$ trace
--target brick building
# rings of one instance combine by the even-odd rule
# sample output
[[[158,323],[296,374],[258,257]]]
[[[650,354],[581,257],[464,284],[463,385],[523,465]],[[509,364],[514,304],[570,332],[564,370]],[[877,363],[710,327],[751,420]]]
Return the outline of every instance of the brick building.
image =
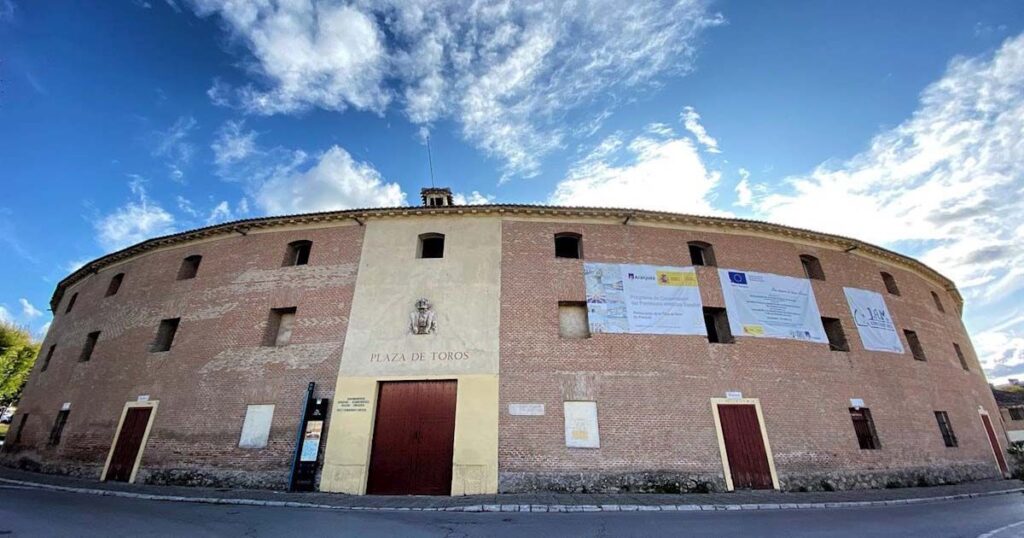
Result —
[[[3,457],[6,464],[108,480],[279,488],[287,487],[309,381],[316,384],[314,397],[331,401],[322,439],[311,434],[319,490],[344,492],[465,494],[538,490],[585,491],[669,491],[760,487],[792,490],[895,486],[977,479],[1005,474],[1004,436],[995,403],[961,320],[962,300],[953,283],[920,262],[853,239],[754,221],[629,210],[511,205],[454,206],[447,189],[429,189],[421,207],[343,211],[237,221],[146,241],[87,264],[60,282],[52,300],[54,319],[14,420]],[[583,276],[587,263],[656,265],[699,297],[699,334],[650,334],[599,330]],[[759,330],[733,330],[739,313],[726,305],[725,269],[785,277],[808,290],[822,340],[764,337]],[[847,287],[870,292],[885,304],[902,352],[868,351],[848,302]]]
[[[1024,392],[1020,391],[1016,391],[1000,390],[993,387],[992,391],[999,408],[1001,421],[1007,435],[1007,439],[1011,442],[1024,441]]]

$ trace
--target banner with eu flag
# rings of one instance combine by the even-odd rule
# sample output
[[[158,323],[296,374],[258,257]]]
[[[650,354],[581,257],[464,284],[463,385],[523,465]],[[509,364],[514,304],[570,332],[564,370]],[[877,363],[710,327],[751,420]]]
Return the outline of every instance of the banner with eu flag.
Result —
[[[734,336],[792,339],[828,344],[828,339],[823,327],[811,284],[808,279],[733,269],[718,269],[730,326]]]

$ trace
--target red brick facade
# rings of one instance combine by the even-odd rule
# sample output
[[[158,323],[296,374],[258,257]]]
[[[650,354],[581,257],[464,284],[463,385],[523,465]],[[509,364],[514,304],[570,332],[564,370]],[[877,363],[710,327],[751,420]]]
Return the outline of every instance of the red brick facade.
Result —
[[[499,473],[500,490],[559,489],[604,491],[724,488],[724,476],[710,400],[733,390],[759,400],[782,489],[864,487],[977,478],[998,474],[979,414],[979,406],[995,417],[999,414],[960,318],[956,291],[943,289],[941,277],[856,252],[846,253],[827,237],[802,232],[791,240],[770,232],[727,233],[721,226],[658,226],[640,219],[625,225],[617,218],[547,217],[546,221],[496,214],[503,222],[501,281]],[[285,484],[306,383],[317,382],[316,397],[333,397],[365,228],[338,212],[334,222],[272,227],[243,234],[229,224],[205,235],[109,257],[94,274],[79,274],[63,283],[54,321],[41,349],[57,346],[45,372],[39,360],[12,425],[6,462],[99,478],[124,405],[143,395],[160,402],[142,458],[138,481],[280,487]],[[819,258],[826,278],[812,284],[822,316],[841,319],[851,351],[830,351],[827,345],[765,338],[737,338],[733,344],[710,344],[701,336],[599,334],[583,340],[559,337],[558,301],[585,301],[582,260],[555,258],[552,237],[559,232],[580,233],[586,261],[689,266],[688,240],[712,244],[718,266],[802,277],[801,253]],[[928,361],[913,360],[908,347],[904,355],[864,351],[843,293],[844,285],[882,292],[898,330],[916,330]],[[601,448],[566,448],[561,407],[566,400],[597,401]],[[276,405],[267,449],[238,449],[243,419],[248,404]],[[850,398],[862,398],[873,415],[882,449],[859,450],[848,410]],[[298,307],[290,345],[278,348],[262,346],[271,308]],[[724,307],[716,267],[699,267],[698,276],[704,306]],[[182,318],[170,352],[149,352],[162,318]],[[314,242],[308,266],[281,267],[287,243],[302,239]],[[955,449],[944,446],[933,412],[946,411],[960,443]],[[63,402],[72,404],[59,446],[47,447],[50,430]],[[183,257],[197,254],[203,257],[195,279],[175,280]],[[509,416],[509,403],[544,403],[543,416]],[[90,361],[78,362],[87,333],[102,331]],[[902,295],[887,294],[879,271],[893,274]],[[126,274],[117,295],[104,297],[111,276]],[[952,343],[960,344],[970,369],[962,369]],[[29,417],[17,443],[12,443],[24,414]],[[943,301],[945,313],[934,306],[932,291]],[[77,293],[74,309],[65,314],[68,301]],[[357,217],[375,218],[372,210]]]

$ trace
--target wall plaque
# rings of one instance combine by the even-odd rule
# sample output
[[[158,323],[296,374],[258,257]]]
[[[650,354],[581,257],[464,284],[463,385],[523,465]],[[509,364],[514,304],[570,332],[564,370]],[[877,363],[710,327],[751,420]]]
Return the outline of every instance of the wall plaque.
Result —
[[[521,416],[540,416],[545,415],[545,405],[538,403],[510,403],[508,406],[508,411],[510,415]]]
[[[730,391],[725,393],[726,400],[727,399],[734,400],[738,400],[743,398],[743,396],[742,392],[738,391]]]

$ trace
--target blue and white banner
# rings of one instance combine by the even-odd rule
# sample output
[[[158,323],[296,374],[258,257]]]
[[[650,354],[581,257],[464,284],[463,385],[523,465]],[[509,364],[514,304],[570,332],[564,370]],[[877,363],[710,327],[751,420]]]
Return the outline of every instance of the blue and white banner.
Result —
[[[679,335],[706,335],[702,304],[695,271],[692,267],[665,267],[645,265],[594,263],[586,262],[584,268],[590,333],[674,334]]]
[[[866,350],[896,353],[902,354],[904,350],[900,336],[895,327],[882,295],[876,292],[861,289],[844,287],[844,292],[862,343]]]
[[[729,269],[718,269],[731,331],[736,336],[791,339],[821,343],[828,343],[810,280],[773,274]]]

